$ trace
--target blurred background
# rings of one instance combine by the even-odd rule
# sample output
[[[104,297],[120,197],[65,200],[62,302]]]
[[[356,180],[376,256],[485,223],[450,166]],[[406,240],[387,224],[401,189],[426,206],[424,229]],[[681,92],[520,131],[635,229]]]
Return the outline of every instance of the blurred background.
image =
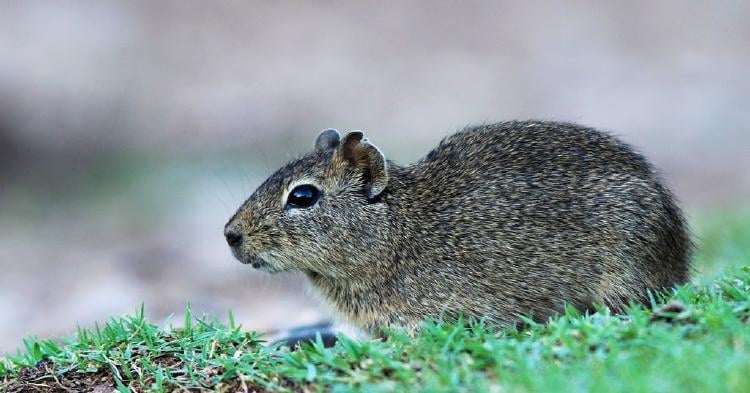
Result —
[[[648,154],[687,209],[699,240],[704,223],[720,229],[749,215],[737,215],[750,200],[750,1],[635,1],[621,2],[576,1],[564,2],[398,2],[386,3],[330,2],[68,1],[0,2],[0,353],[16,350],[22,337],[64,335],[114,315],[131,313],[144,303],[149,317],[156,322],[180,318],[188,301],[196,312],[224,318],[230,308],[247,329],[268,330],[319,321],[329,315],[297,276],[262,276],[233,260],[222,236],[223,224],[260,182],[283,162],[310,149],[319,129],[364,129],[390,158],[405,165],[429,151],[443,137],[470,123],[532,118],[571,121],[612,131]],[[712,275],[726,267],[719,263],[698,265],[699,275]]]

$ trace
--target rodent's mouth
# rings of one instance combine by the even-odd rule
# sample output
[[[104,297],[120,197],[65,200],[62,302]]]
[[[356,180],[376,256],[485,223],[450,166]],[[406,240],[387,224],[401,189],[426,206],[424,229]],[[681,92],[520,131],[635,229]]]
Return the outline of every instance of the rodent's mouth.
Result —
[[[255,256],[250,256],[239,260],[244,264],[251,265],[254,269],[262,271],[269,273],[275,273],[283,270],[277,268],[272,265],[262,256],[258,255],[253,255]]]
[[[258,269],[262,267],[265,267],[270,266],[268,263],[261,259],[257,257],[256,257],[252,259],[246,264],[249,264],[254,268]]]
[[[263,266],[267,266],[268,264],[264,259],[258,256],[252,255],[254,256],[249,256],[242,258],[240,258],[240,262],[247,265],[251,265],[254,268],[259,268]]]

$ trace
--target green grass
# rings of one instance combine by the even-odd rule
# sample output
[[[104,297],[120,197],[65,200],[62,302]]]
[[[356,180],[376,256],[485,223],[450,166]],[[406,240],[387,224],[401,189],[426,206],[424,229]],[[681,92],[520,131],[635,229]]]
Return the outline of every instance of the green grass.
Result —
[[[696,244],[698,248],[694,260],[698,278],[707,277],[714,277],[727,271],[737,266],[750,265],[750,208],[732,209],[715,212],[700,214],[694,217],[692,224]]]
[[[572,310],[544,325],[530,323],[526,330],[498,329],[480,323],[458,323],[426,322],[416,335],[392,330],[385,341],[354,341],[343,337],[334,348],[325,349],[320,342],[297,351],[262,346],[262,336],[237,326],[230,315],[227,325],[192,317],[189,308],[181,330],[148,323],[142,309],[132,316],[113,319],[100,328],[80,331],[64,342],[28,338],[19,354],[0,359],[0,381],[13,390],[30,368],[44,364],[44,371],[33,379],[40,386],[54,386],[63,379],[106,375],[119,391],[171,391],[175,389],[233,391],[253,390],[282,391],[402,391],[579,392],[583,391],[642,392],[749,392],[750,388],[750,268],[737,265],[750,265],[750,215],[744,213],[721,219],[703,221],[698,232],[702,251],[696,257],[698,271],[719,274],[713,278],[702,276],[692,284],[676,288],[672,293],[655,295],[651,306],[631,306],[625,315],[612,315],[605,311],[583,316]]]

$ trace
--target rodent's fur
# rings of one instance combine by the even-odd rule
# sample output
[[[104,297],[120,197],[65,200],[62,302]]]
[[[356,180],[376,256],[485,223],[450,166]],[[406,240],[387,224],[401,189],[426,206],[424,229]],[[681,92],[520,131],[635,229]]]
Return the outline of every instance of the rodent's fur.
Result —
[[[427,317],[455,317],[459,311],[469,317],[484,317],[501,324],[512,325],[524,314],[540,322],[563,310],[565,302],[585,311],[597,303],[619,312],[630,301],[646,301],[648,290],[659,290],[686,282],[690,269],[691,243],[681,211],[648,162],[631,147],[606,133],[574,124],[550,122],[514,121],[468,128],[448,137],[424,158],[409,166],[399,166],[391,162],[358,131],[341,138],[331,129],[320,134],[314,151],[288,163],[263,183],[228,223],[224,231],[238,231],[244,239],[233,251],[239,260],[270,272],[300,270],[345,319],[373,333],[383,325],[398,325],[412,328]],[[315,184],[323,193],[316,205],[306,209],[285,208],[286,194],[296,185],[304,183]]]

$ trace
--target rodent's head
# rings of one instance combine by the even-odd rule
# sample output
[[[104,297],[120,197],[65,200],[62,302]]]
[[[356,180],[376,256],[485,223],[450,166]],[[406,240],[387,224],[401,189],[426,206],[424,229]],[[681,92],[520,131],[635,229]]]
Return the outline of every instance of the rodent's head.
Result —
[[[373,263],[373,247],[384,242],[388,236],[387,207],[382,198],[388,184],[388,164],[382,152],[368,141],[360,131],[350,132],[342,138],[336,130],[329,129],[321,132],[316,140],[314,151],[288,163],[267,179],[240,208],[226,225],[224,233],[235,257],[242,262],[265,272],[299,271],[333,277],[353,277],[362,274],[364,265]]]

